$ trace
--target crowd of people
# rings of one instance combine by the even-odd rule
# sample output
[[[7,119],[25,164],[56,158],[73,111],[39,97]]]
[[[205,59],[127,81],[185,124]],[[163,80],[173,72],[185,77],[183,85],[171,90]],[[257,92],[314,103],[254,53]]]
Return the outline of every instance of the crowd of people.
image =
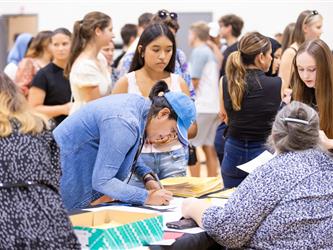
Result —
[[[127,23],[121,29],[123,44],[122,53],[114,59],[115,49],[112,18],[103,12],[91,12],[75,22],[72,31],[61,27],[53,31],[41,31],[35,37],[26,33],[19,34],[8,56],[8,64],[0,76],[0,209],[2,216],[0,223],[0,248],[54,249],[79,249],[80,245],[71,227],[68,212],[116,200],[133,204],[168,205],[173,194],[161,187],[159,179],[188,175],[200,176],[201,159],[196,153],[196,147],[202,147],[205,156],[208,176],[221,176],[225,188],[238,187],[224,207],[218,207],[194,198],[186,199],[182,206],[183,217],[192,218],[223,246],[229,248],[272,249],[329,248],[333,246],[333,157],[333,57],[330,47],[321,39],[323,17],[315,10],[305,10],[277,36],[272,38],[258,32],[242,33],[244,22],[241,17],[231,14],[222,16],[215,25],[200,21],[193,23],[188,32],[188,43],[192,50],[188,60],[182,50],[177,46],[175,37],[180,26],[177,13],[162,9],[154,13],[143,13],[138,19],[138,25]],[[249,174],[236,167],[255,158],[267,149],[277,156]]]

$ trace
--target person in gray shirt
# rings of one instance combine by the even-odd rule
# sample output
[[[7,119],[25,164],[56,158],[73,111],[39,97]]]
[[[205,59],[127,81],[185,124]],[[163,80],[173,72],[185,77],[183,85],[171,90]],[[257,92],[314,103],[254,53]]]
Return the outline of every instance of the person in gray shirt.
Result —
[[[295,101],[285,107],[277,114],[269,140],[278,155],[251,173],[238,187],[224,207],[211,206],[206,202],[192,198],[185,200],[182,207],[183,217],[192,218],[213,238],[220,244],[229,248],[256,249],[333,249],[333,160],[327,151],[323,151],[319,137],[319,120],[316,111],[310,107],[302,103]]]

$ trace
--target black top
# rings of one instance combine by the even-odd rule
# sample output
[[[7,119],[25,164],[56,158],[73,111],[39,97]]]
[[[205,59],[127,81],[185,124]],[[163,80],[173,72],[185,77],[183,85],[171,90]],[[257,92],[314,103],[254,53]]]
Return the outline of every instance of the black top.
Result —
[[[228,118],[228,124],[229,126],[227,136],[231,136],[237,139],[243,140],[258,141],[266,140],[271,131],[272,124],[281,102],[281,86],[282,82],[280,77],[267,77],[263,71],[255,69],[247,70],[247,74],[245,79],[246,85],[245,91],[241,105],[241,111],[234,111],[232,108],[232,104],[228,90],[227,79],[225,75],[223,79],[223,91],[224,103]]]
[[[59,191],[61,172],[59,153],[59,149],[52,135],[51,131],[46,130],[38,134],[22,134],[20,131],[21,124],[16,120],[12,120],[11,123],[13,131],[8,137],[0,137],[0,182],[5,183],[6,188],[0,186],[0,209],[1,213],[0,228],[0,249],[81,249],[78,241],[75,235],[63,204]],[[48,184],[46,185],[28,185],[25,187],[14,187],[19,183],[27,183],[30,182],[38,182]],[[8,188],[11,184],[13,187]]]
[[[220,76],[224,76],[226,73],[225,74],[226,63],[228,58],[231,53],[237,51],[238,49],[238,42],[235,42],[235,43],[229,46],[223,53],[223,58],[222,65],[220,71]]]
[[[69,80],[65,79],[63,73],[63,69],[51,62],[46,66],[38,71],[32,82],[32,86],[39,88],[45,91],[45,99],[43,104],[51,106],[56,105],[60,105],[65,104],[69,102],[71,98],[71,90]],[[56,122],[56,126],[67,117],[65,115],[61,115],[53,118]]]

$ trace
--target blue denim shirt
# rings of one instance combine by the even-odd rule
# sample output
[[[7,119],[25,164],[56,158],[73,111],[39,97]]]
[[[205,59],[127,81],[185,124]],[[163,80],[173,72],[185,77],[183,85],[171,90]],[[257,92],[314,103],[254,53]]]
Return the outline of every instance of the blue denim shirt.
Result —
[[[131,170],[131,166],[143,135],[148,112],[151,102],[138,95],[125,94],[108,96],[91,102],[64,120],[54,131],[54,136],[60,148],[62,170],[63,174],[61,180],[61,193],[65,206],[69,210],[87,207],[91,202],[104,194],[120,201],[136,204],[143,204],[148,196],[147,190],[128,185],[124,181]],[[142,176],[147,173],[151,172],[151,169],[143,166],[138,166],[135,171],[137,175]]]

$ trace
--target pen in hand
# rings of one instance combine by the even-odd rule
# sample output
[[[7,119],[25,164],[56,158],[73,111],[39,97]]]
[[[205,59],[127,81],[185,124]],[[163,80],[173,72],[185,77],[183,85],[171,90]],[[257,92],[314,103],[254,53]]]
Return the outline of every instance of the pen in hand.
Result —
[[[164,188],[158,177],[156,173],[151,173],[153,176],[155,180],[158,184],[160,188],[160,189],[164,189]]]

